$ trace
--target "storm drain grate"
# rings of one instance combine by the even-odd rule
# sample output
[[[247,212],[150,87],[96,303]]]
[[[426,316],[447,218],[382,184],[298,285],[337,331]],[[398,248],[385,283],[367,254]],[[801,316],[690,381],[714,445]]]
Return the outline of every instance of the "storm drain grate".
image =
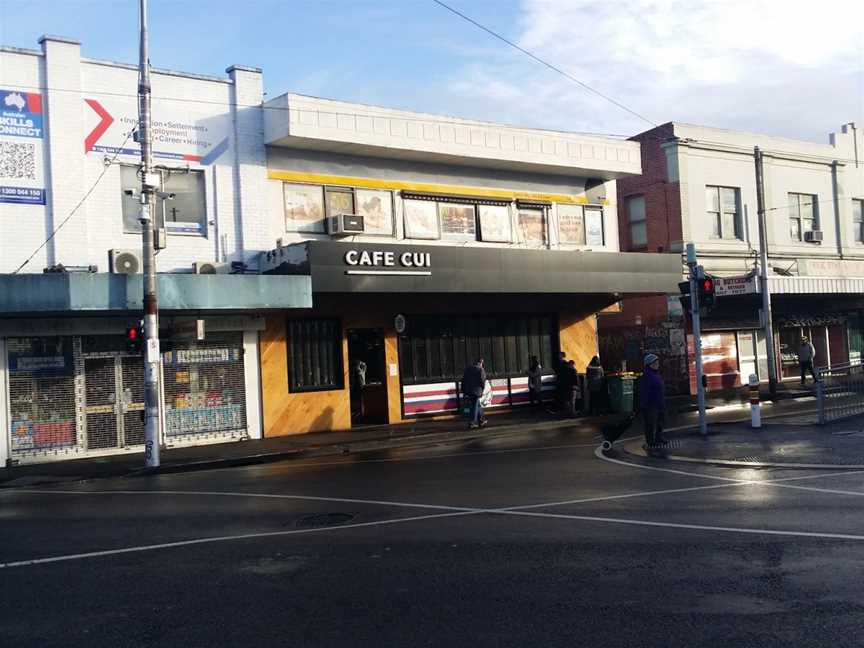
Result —
[[[307,514],[300,517],[294,522],[295,526],[302,528],[309,528],[339,525],[349,522],[355,518],[355,514],[336,512],[331,513],[317,513]]]

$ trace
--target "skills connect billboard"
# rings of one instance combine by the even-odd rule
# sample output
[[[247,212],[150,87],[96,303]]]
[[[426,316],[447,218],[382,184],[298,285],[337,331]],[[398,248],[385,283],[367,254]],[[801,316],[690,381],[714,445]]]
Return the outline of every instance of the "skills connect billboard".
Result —
[[[0,203],[39,205],[45,205],[43,142],[44,135],[42,105],[42,98],[40,94],[0,88]]]

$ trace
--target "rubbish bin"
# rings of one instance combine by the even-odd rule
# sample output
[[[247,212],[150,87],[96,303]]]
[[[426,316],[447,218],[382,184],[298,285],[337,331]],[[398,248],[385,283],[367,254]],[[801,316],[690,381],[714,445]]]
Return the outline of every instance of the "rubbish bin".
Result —
[[[609,408],[612,413],[631,413],[634,409],[634,385],[635,379],[632,375],[618,374],[618,375],[609,375],[607,381],[609,393]]]

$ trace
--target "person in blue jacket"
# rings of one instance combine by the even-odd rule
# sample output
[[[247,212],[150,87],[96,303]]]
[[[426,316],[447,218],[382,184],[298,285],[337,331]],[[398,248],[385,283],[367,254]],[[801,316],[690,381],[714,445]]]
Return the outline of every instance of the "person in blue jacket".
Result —
[[[657,355],[650,353],[644,357],[644,371],[639,384],[639,393],[640,407],[643,417],[646,445],[650,447],[667,442],[662,433],[665,420],[665,393],[663,381],[659,371],[660,361]]]

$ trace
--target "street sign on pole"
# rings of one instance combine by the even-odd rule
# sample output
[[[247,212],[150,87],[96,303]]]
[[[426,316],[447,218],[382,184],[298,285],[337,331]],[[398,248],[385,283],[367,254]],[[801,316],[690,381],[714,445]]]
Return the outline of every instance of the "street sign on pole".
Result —
[[[703,384],[703,369],[701,339],[699,292],[698,281],[705,278],[704,268],[697,263],[694,243],[687,243],[687,263],[690,269],[690,300],[693,336],[693,344],[695,355],[696,383],[700,434],[707,435],[707,428],[705,408],[705,392]]]

